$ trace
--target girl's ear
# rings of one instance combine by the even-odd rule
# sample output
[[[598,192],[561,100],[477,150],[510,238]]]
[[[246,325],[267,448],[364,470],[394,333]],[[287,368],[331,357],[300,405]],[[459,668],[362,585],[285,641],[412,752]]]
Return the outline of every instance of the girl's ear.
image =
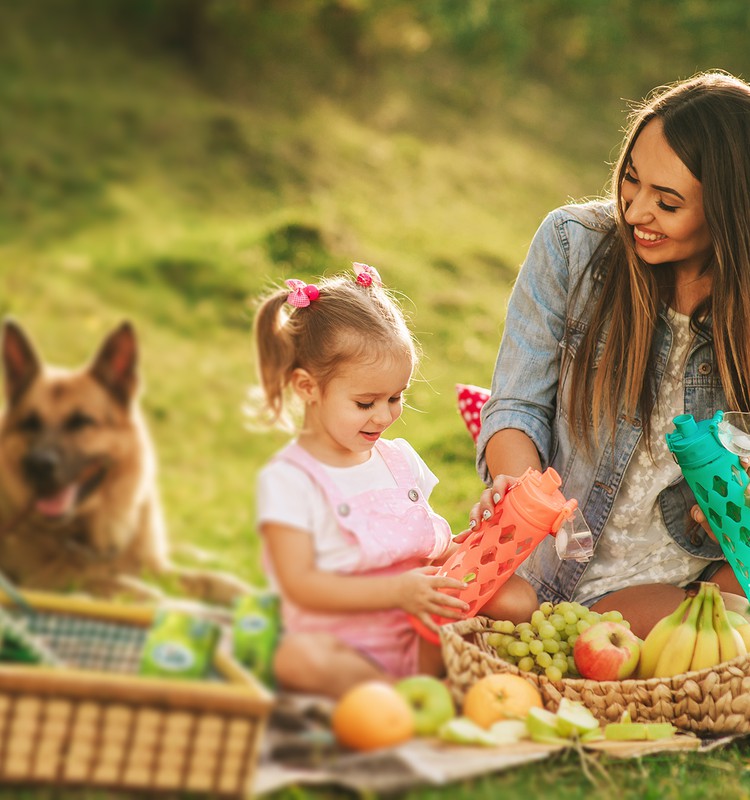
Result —
[[[290,383],[293,390],[303,403],[310,403],[319,399],[320,395],[320,389],[318,383],[312,375],[306,370],[301,368],[297,368],[292,373]]]

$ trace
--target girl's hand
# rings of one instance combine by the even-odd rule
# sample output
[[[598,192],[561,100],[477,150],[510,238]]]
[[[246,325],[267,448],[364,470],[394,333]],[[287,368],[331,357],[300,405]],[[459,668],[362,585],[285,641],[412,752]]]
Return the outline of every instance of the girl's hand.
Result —
[[[460,619],[469,608],[469,604],[457,597],[438,591],[440,589],[452,589],[462,591],[467,585],[456,579],[437,575],[438,567],[426,567],[405,572],[398,577],[397,600],[398,606],[408,613],[418,617],[430,627],[434,628],[436,624],[431,620],[432,614],[453,619]]]
[[[456,535],[452,541],[460,544],[479,523],[479,521],[489,519],[494,511],[495,506],[501,501],[508,490],[517,482],[515,478],[504,474],[500,474],[495,477],[491,486],[482,492],[479,502],[473,506],[470,512],[469,526],[467,530]]]

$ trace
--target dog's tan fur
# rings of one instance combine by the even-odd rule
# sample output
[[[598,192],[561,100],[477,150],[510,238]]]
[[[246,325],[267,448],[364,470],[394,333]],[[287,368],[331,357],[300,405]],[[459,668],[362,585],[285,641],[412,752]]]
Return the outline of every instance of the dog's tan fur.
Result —
[[[5,374],[6,407],[0,417],[0,572],[21,587],[60,591],[77,590],[104,597],[122,593],[145,595],[157,593],[140,579],[145,574],[175,574],[190,597],[225,604],[251,589],[230,573],[180,569],[171,564],[157,487],[155,451],[140,409],[136,335],[130,323],[124,323],[107,337],[90,363],[74,371],[44,364],[19,324],[7,320],[3,326],[2,357]]]

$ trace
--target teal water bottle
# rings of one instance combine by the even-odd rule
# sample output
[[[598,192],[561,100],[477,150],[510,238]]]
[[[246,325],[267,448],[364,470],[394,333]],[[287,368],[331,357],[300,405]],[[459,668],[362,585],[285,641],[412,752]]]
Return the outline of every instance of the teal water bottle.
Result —
[[[747,473],[742,467],[738,456],[724,447],[719,436],[719,426],[723,418],[723,412],[719,409],[712,418],[696,422],[692,415],[684,414],[674,418],[675,431],[666,434],[666,441],[709,524],[747,597],[750,598],[750,509],[745,500],[745,490],[749,481]]]

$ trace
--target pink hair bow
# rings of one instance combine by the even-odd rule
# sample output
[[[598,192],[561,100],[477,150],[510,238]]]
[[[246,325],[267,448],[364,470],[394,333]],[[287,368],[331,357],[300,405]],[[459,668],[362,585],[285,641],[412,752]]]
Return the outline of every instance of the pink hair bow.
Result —
[[[368,287],[374,284],[379,287],[384,286],[378,272],[375,268],[364,263],[354,262],[353,265],[354,271],[356,275],[356,282],[363,286]]]
[[[287,295],[287,302],[296,308],[300,308],[309,306],[311,302],[318,299],[320,294],[318,287],[313,284],[306,284],[302,281],[295,279],[289,279],[284,282],[293,290]]]

